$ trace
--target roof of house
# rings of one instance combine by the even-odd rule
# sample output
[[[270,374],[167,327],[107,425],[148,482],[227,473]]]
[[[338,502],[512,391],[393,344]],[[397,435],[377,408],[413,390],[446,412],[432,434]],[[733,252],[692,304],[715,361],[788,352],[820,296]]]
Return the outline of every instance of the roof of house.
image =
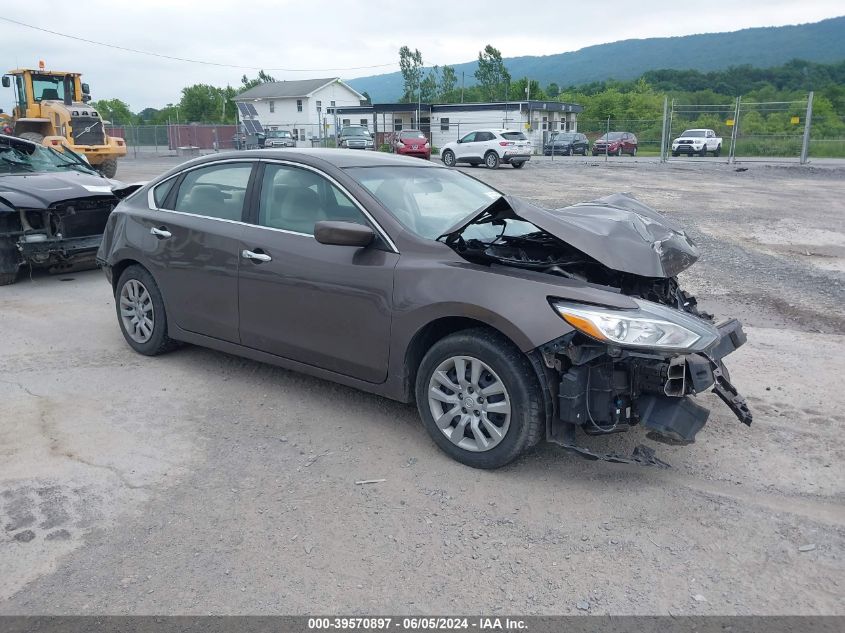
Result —
[[[320,88],[335,82],[339,83],[356,94],[363,100],[362,95],[343,82],[338,78],[319,78],[315,79],[281,81],[262,83],[238,94],[234,100],[269,98],[283,98],[306,97]]]

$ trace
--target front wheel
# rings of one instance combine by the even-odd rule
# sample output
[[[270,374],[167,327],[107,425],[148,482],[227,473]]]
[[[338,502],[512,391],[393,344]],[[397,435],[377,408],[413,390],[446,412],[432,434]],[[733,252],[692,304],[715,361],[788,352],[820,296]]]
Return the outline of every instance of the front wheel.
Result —
[[[445,150],[442,155],[442,162],[448,167],[453,167],[456,163],[456,159],[454,153],[450,150]]]
[[[150,356],[160,355],[176,347],[176,342],[168,336],[167,317],[162,297],[157,285],[151,274],[140,265],[131,265],[121,275],[116,286],[115,301],[117,315],[121,330],[126,341],[136,352]]]
[[[498,154],[493,151],[491,151],[486,154],[485,159],[485,165],[490,169],[496,169],[499,167],[500,161]]]
[[[718,145],[716,149],[713,153],[714,158],[715,157],[719,157],[721,153],[721,145],[722,144]]]
[[[623,153],[623,150],[621,146],[620,146],[617,151],[616,154],[617,157],[621,157]]]
[[[112,178],[116,175],[117,169],[117,160],[113,158],[105,160],[101,163],[95,166],[95,169],[107,178]]]
[[[634,157],[636,157],[638,151],[638,147],[634,147],[631,152],[631,156]]]
[[[475,468],[498,468],[512,461],[528,448],[539,442],[544,424],[544,409],[540,387],[528,359],[507,339],[497,332],[484,328],[458,332],[438,341],[425,355],[417,373],[416,384],[417,406],[427,431],[442,450],[457,461]]]
[[[519,169],[523,167],[525,163],[525,161],[517,161],[512,163],[512,167],[516,169]]]

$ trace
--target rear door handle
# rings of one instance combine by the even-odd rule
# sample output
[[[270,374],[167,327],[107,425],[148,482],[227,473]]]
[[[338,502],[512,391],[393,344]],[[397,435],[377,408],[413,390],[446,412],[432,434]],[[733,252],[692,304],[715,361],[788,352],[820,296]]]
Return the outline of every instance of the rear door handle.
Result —
[[[167,239],[172,237],[172,233],[164,228],[158,228],[154,227],[150,229],[150,233],[160,239]]]
[[[268,262],[272,260],[271,256],[265,253],[260,253],[244,249],[241,254],[243,258],[248,259],[254,260],[260,262]]]

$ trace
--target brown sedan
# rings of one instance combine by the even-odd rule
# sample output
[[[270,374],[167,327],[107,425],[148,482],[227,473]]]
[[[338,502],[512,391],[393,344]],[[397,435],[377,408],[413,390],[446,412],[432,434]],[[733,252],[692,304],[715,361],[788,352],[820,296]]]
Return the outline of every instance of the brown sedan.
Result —
[[[429,433],[445,452],[469,466],[488,468],[504,465],[544,438],[593,458],[622,459],[599,455],[577,446],[578,435],[617,432],[642,424],[654,440],[676,443],[691,443],[709,414],[692,396],[711,387],[746,424],[752,417],[728,379],[721,359],[745,341],[740,324],[732,319],[716,325],[677,284],[676,275],[695,261],[699,252],[680,227],[630,197],[620,195],[553,211],[503,194],[457,170],[409,158],[374,153],[318,149],[254,151],[205,157],[183,164],[151,182],[120,203],[110,217],[98,258],[114,288],[118,321],[128,345],[144,355],[158,355],[184,341],[297,370],[405,402],[415,401]]]

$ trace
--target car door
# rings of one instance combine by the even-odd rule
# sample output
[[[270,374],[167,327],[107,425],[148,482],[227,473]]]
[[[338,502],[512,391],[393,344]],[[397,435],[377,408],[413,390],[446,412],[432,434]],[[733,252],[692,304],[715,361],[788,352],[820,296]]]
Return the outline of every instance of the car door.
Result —
[[[383,382],[387,374],[394,269],[400,256],[382,239],[366,248],[320,244],[313,237],[315,223],[322,220],[337,220],[367,224],[375,228],[375,224],[337,183],[321,172],[304,166],[281,162],[265,162],[260,169],[250,224],[245,227],[240,248],[242,255],[239,280],[240,336],[243,345],[307,364],[375,383]]]
[[[460,141],[456,146],[456,160],[462,160],[471,156],[475,156],[474,149],[477,133],[475,132],[471,132],[460,139]]]
[[[146,258],[146,262],[163,295],[169,319],[184,330],[232,342],[238,342],[238,318],[237,293],[240,239],[243,228],[244,203],[256,161],[233,160],[198,166],[156,187],[151,198],[153,210],[139,218],[143,234],[137,237]],[[167,187],[166,195],[156,195],[162,187]]]

